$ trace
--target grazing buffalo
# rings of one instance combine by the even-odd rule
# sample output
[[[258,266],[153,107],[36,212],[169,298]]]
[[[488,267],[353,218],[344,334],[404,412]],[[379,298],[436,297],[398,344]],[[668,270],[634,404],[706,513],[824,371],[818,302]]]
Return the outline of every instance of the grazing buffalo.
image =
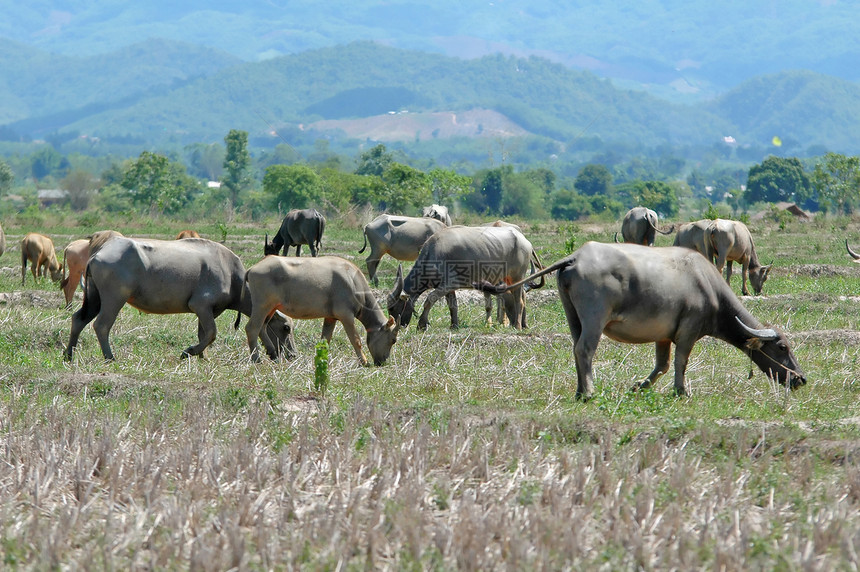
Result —
[[[684,373],[695,341],[707,335],[721,339],[743,351],[766,375],[793,389],[805,384],[806,380],[784,334],[774,329],[763,327],[743,306],[713,265],[701,256],[685,248],[669,247],[658,249],[629,244],[605,244],[589,242],[572,254],[530,277],[557,271],[558,288],[574,344],[574,352],[578,381],[576,397],[586,399],[593,395],[592,361],[602,334],[622,343],[656,343],[656,364],[650,375],[633,389],[647,388],[670,368],[671,343],[676,345],[674,364],[674,392],[679,395],[690,394]],[[509,285],[480,285],[481,289],[500,292],[521,286],[523,281]]]
[[[366,264],[370,281],[374,286],[378,286],[377,270],[381,257],[387,254],[400,261],[415,261],[422,246],[433,234],[446,227],[444,222],[428,217],[412,217],[382,214],[369,223],[364,228],[364,246],[357,252],[362,253],[370,243],[370,253],[366,260]]]
[[[450,216],[448,208],[445,206],[434,204],[428,207],[423,207],[421,216],[435,219],[441,221],[447,226],[452,226],[452,220]]]
[[[35,282],[39,276],[44,277],[49,271],[53,282],[62,280],[62,273],[61,266],[57,258],[53,242],[49,237],[35,233],[29,233],[21,240],[22,274],[22,287],[25,280],[27,261],[31,261],[31,270]]]
[[[302,210],[294,209],[287,213],[278,232],[270,244],[266,235],[264,239],[264,255],[278,255],[283,247],[285,256],[288,255],[288,251],[291,246],[296,246],[296,256],[300,256],[301,245],[307,244],[311,251],[311,256],[316,257],[321,244],[321,239],[325,229],[326,220],[324,216],[315,209],[306,209]]]
[[[179,232],[175,238],[177,240],[188,238],[201,238],[198,232],[194,230],[184,230]]]
[[[134,240],[108,231],[94,234],[90,249],[92,254],[87,265],[83,304],[73,315],[70,338],[64,357],[70,361],[82,329],[95,318],[94,328],[105,359],[114,359],[109,342],[109,333],[122,307],[127,303],[143,312],[159,314],[194,313],[198,318],[198,343],[183,350],[181,357],[200,355],[216,338],[216,318],[227,309],[251,315],[251,296],[243,296],[245,270],[238,256],[224,246],[206,239],[162,240]],[[280,315],[268,326],[269,334],[277,337],[279,350],[285,344],[289,354],[295,354],[291,322]]]
[[[64,248],[64,259],[62,265],[62,272],[63,276],[60,285],[65,297],[66,307],[70,306],[76,290],[81,281],[89,257],[90,249],[90,239],[80,239],[72,242]],[[65,272],[68,266],[68,273]]]
[[[715,263],[718,270],[722,272],[723,266],[726,265],[726,282],[730,284],[732,269],[732,262],[737,260],[742,266],[742,294],[748,295],[747,276],[756,295],[760,294],[767,278],[772,265],[763,266],[759,262],[751,235],[746,225],[741,222],[721,219],[715,219],[708,228],[707,235],[713,253],[716,259]]]
[[[674,225],[667,231],[660,230],[658,227],[658,217],[656,212],[645,207],[637,206],[628,211],[622,221],[622,237],[624,242],[649,246],[654,246],[656,233],[667,235],[674,231]]]
[[[392,318],[386,319],[363,274],[355,264],[343,258],[330,256],[308,259],[268,256],[248,270],[245,279],[251,300],[253,311],[245,328],[252,360],[259,361],[258,335],[262,340],[270,357],[274,350],[270,340],[261,330],[264,320],[277,310],[295,319],[323,319],[322,338],[330,342],[336,322],[340,321],[362,365],[367,365],[368,361],[362,350],[361,340],[355,326],[355,318],[365,326],[368,348],[375,365],[382,365],[387,359],[396,340],[400,325]]]
[[[400,318],[404,327],[410,322],[416,300],[424,291],[433,290],[428,295],[418,322],[418,329],[427,329],[430,309],[443,295],[447,299],[451,316],[451,327],[456,329],[459,325],[455,289],[472,288],[474,283],[484,281],[503,281],[507,283],[517,282],[525,276],[532,264],[542,268],[531,244],[519,231],[511,227],[477,227],[455,226],[443,229],[435,234],[424,244],[412,269],[404,280],[400,271],[397,282],[388,299],[389,314]],[[511,325],[516,328],[525,328],[525,310],[523,290],[521,286],[504,294],[504,304]]]
[[[6,249],[6,238],[2,228],[2,226],[0,226],[0,256],[2,256]]]
[[[848,253],[856,263],[860,263],[860,254],[851,249],[848,243],[848,241],[846,238],[846,248]]]
[[[714,263],[714,255],[712,246],[708,237],[708,229],[713,221],[709,219],[705,219],[681,225],[677,230],[673,246],[683,247],[697,251],[710,261]]]

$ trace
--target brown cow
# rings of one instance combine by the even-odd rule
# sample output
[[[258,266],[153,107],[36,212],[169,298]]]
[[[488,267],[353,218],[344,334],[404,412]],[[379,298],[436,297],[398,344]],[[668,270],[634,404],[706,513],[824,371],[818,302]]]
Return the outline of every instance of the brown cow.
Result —
[[[72,242],[64,248],[64,259],[62,265],[62,269],[63,277],[59,286],[63,291],[66,303],[66,308],[70,306],[77,288],[81,281],[90,252],[90,239],[80,239]],[[68,276],[66,273],[66,267],[68,267]]]
[[[29,233],[21,240],[22,266],[22,286],[24,285],[27,262],[30,261],[32,265],[31,269],[35,282],[38,276],[46,276],[48,271],[50,271],[51,279],[56,282],[62,279],[62,272],[60,264],[57,258],[53,242],[49,237],[36,233]]]
[[[176,236],[176,240],[187,238],[201,238],[198,232],[193,230],[183,230]]]

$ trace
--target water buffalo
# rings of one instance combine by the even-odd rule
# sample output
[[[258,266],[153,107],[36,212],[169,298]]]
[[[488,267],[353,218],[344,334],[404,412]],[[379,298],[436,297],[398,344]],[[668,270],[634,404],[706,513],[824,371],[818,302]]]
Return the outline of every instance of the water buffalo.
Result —
[[[724,265],[726,266],[726,282],[730,284],[732,269],[732,262],[737,260],[742,266],[742,293],[748,296],[747,276],[756,295],[760,294],[767,278],[772,265],[763,266],[759,262],[751,235],[746,225],[741,222],[721,219],[715,219],[708,228],[707,236],[714,254],[716,267],[721,273]]]
[[[179,232],[175,238],[177,240],[188,238],[201,238],[198,232],[194,230],[184,230]]]
[[[683,247],[697,251],[707,259],[713,263],[714,259],[713,249],[707,234],[708,229],[713,221],[709,219],[704,219],[697,221],[684,224],[677,228],[677,230],[673,246]]]
[[[415,261],[422,246],[435,232],[447,227],[444,222],[428,217],[412,217],[382,214],[369,223],[364,228],[364,245],[358,252],[363,253],[369,242],[371,250],[366,262],[369,277],[374,286],[378,286],[377,270],[381,257],[387,254],[400,261]]]
[[[65,297],[66,307],[70,306],[76,290],[81,281],[90,252],[90,239],[79,239],[68,244],[64,250],[64,257],[62,265],[62,272],[63,276],[60,285]],[[65,271],[68,267],[68,273]]]
[[[62,272],[60,264],[57,258],[53,242],[49,237],[35,233],[29,233],[21,240],[22,274],[22,287],[25,280],[27,261],[31,261],[31,270],[34,280],[39,276],[45,276],[49,271],[53,282],[62,280]]]
[[[442,222],[447,226],[452,226],[452,220],[450,216],[448,208],[445,206],[434,204],[428,207],[423,207],[422,212],[423,217],[433,218]]]
[[[2,226],[0,226],[0,256],[2,256],[6,249],[6,238],[2,228]]]
[[[389,314],[400,318],[404,327],[410,322],[416,300],[424,291],[433,290],[428,295],[418,322],[418,329],[426,329],[430,310],[437,300],[446,296],[451,314],[451,327],[456,329],[459,325],[455,289],[472,288],[475,282],[496,280],[508,283],[516,282],[525,276],[532,264],[542,268],[531,243],[513,227],[477,227],[456,226],[445,228],[434,234],[422,247],[416,262],[404,281],[400,272],[394,289],[388,296]],[[523,287],[505,293],[503,299],[510,324],[516,328],[525,327],[525,311]]]
[[[194,313],[198,318],[198,343],[183,350],[181,357],[201,354],[216,338],[216,318],[227,309],[251,315],[251,297],[243,296],[245,269],[237,255],[224,246],[206,239],[162,240],[137,240],[103,232],[93,236],[91,247],[91,256],[87,265],[83,304],[73,315],[69,342],[65,350],[65,359],[70,360],[83,328],[95,318],[94,328],[105,359],[114,359],[109,342],[109,333],[122,307],[127,303],[143,312],[159,314]],[[291,322],[280,315],[270,323],[269,334],[277,337],[280,349],[284,344],[289,354],[295,354]]]
[[[848,253],[856,263],[860,263],[860,254],[859,254],[850,248],[849,244],[847,239],[846,238],[845,245],[846,243],[846,248]]]
[[[628,211],[622,221],[622,237],[624,242],[649,246],[654,246],[656,233],[667,235],[674,231],[674,225],[667,231],[660,230],[657,225],[658,223],[658,217],[656,212],[645,207],[637,206]]]
[[[322,338],[330,342],[336,322],[340,321],[362,365],[367,365],[367,359],[362,350],[361,340],[355,326],[355,318],[365,326],[368,348],[375,365],[382,365],[387,359],[396,340],[400,325],[392,318],[386,319],[363,274],[355,264],[343,258],[330,256],[308,259],[268,256],[250,268],[245,277],[253,311],[245,328],[252,360],[259,361],[258,335],[270,356],[274,349],[269,338],[261,330],[264,320],[277,310],[296,319],[323,319]]]
[[[556,270],[559,293],[573,340],[578,381],[576,397],[586,399],[593,396],[592,361],[602,334],[622,343],[655,343],[656,352],[655,369],[633,389],[648,387],[670,368],[671,343],[677,346],[674,361],[674,390],[677,395],[689,395],[685,374],[689,357],[696,341],[705,336],[718,338],[740,349],[768,376],[793,389],[805,384],[806,380],[784,334],[774,329],[763,327],[744,307],[713,265],[700,255],[685,248],[669,247],[658,249],[629,244],[607,244],[588,242],[572,254],[535,274],[530,279]],[[478,284],[484,291],[500,292],[522,286],[522,281],[509,285]]]
[[[311,256],[316,257],[321,244],[321,239],[324,232],[326,221],[325,217],[315,209],[307,209],[301,210],[295,209],[288,212],[284,218],[278,232],[270,244],[266,235],[264,239],[264,255],[279,254],[283,246],[285,257],[288,253],[288,249],[292,246],[296,246],[296,256],[300,256],[301,245],[307,244],[311,251]]]

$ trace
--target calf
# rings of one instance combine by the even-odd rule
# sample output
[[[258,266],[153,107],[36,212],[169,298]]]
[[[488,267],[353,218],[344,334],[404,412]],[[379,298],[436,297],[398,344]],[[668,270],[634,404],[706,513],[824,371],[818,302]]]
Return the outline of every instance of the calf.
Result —
[[[262,340],[267,352],[272,356],[274,348],[265,332],[261,331],[264,321],[277,310],[295,319],[323,319],[322,338],[330,342],[336,322],[341,322],[361,364],[367,365],[368,361],[363,352],[360,338],[355,326],[355,318],[365,326],[368,348],[375,365],[382,365],[388,359],[401,325],[392,318],[386,319],[364,276],[355,264],[343,258],[328,256],[308,259],[268,256],[249,269],[245,277],[253,310],[245,329],[252,360],[259,361],[258,335]]]
[[[53,282],[62,280],[62,272],[60,264],[57,258],[53,242],[49,237],[35,233],[29,233],[21,240],[22,272],[22,287],[25,281],[27,261],[31,261],[31,270],[35,282],[38,276],[44,277],[49,271]]]

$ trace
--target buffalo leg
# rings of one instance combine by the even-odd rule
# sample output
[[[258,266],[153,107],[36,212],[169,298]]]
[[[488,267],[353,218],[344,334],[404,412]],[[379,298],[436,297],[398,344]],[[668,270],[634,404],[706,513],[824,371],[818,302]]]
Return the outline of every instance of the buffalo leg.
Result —
[[[596,337],[584,330],[583,325],[575,308],[569,296],[562,294],[561,299],[574,345],[574,355],[578,381],[576,395],[576,399],[586,400],[592,397],[593,393],[592,362],[602,328],[598,329]]]
[[[674,391],[677,396],[688,396],[690,393],[685,374],[689,358],[694,344],[696,340],[676,340],[676,350],[674,362]]]
[[[338,320],[330,318],[323,319],[323,325],[321,337],[323,339],[330,343],[332,339],[335,326]]]
[[[368,270],[368,274],[371,282],[375,287],[378,287],[378,281],[377,272],[381,257],[375,257],[373,253],[366,259],[366,265]]]
[[[369,362],[363,352],[360,336],[356,328],[353,317],[349,317],[340,321],[348,337],[362,366],[368,366]]]
[[[267,333],[263,333],[263,328],[269,309],[263,308],[262,303],[252,303],[252,313],[245,327],[246,335],[250,353],[250,357],[252,361],[256,362],[260,361],[258,338],[262,340],[268,355],[273,359],[276,355],[276,350]]]
[[[485,292],[484,295],[485,322],[488,325],[492,324],[492,317],[491,317],[493,305],[492,299],[490,294]],[[499,313],[497,310],[497,322],[499,318]]]
[[[93,324],[93,328],[95,332],[101,348],[103,355],[106,360],[114,360],[114,356],[110,347],[109,338],[110,331],[120,311],[125,303],[125,299],[118,302],[103,300],[100,310]]]
[[[429,324],[429,314],[434,304],[441,298],[445,296],[448,302],[451,313],[452,326],[453,328],[456,314],[456,298],[454,301],[454,308],[451,307],[451,300],[447,296],[449,295],[443,289],[437,288],[428,294],[424,303],[423,310],[418,323],[419,330],[426,330]]]
[[[296,247],[296,256],[299,257],[301,256],[301,244],[297,244]]]
[[[73,352],[78,343],[79,337],[84,328],[95,318],[99,311],[99,309],[96,305],[91,303],[92,301],[85,298],[84,303],[81,308],[74,313],[72,317],[72,323],[69,342],[65,350],[64,357],[67,361],[71,361]]]
[[[646,379],[639,383],[634,385],[633,390],[646,389],[650,387],[657,379],[668,371],[670,362],[671,348],[671,341],[661,341],[655,343],[655,369],[650,373]]]
[[[445,295],[447,304],[449,309],[450,316],[451,322],[451,329],[455,329],[459,328],[458,305],[456,295],[453,291]]]
[[[747,284],[749,269],[748,263],[744,263],[742,266],[742,291],[743,295],[747,296],[749,295],[749,291],[747,287]]]
[[[189,302],[189,309],[193,311],[198,317],[198,344],[189,347],[184,350],[181,355],[182,358],[197,355],[202,355],[203,351],[215,340],[217,333],[217,328],[212,307],[204,301],[191,299]]]

